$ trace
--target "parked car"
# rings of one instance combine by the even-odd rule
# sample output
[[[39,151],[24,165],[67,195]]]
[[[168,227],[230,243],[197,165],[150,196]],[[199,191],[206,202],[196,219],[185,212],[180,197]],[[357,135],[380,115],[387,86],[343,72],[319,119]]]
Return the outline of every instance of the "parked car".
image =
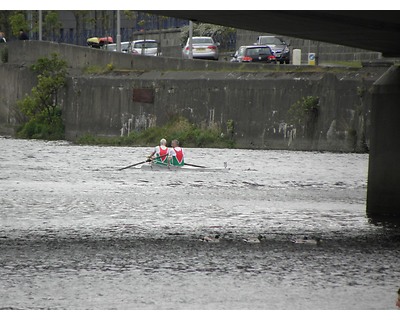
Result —
[[[121,42],[121,52],[126,53],[128,53],[130,50],[131,44],[128,40],[128,42]],[[108,44],[103,46],[104,49],[108,51],[116,51],[117,49],[117,44],[115,43],[111,44]]]
[[[270,47],[266,46],[259,46],[256,45],[252,46],[241,46],[232,57],[231,62],[254,62],[273,63],[277,63],[276,57],[274,56]]]
[[[194,59],[204,59],[219,60],[219,48],[218,50],[219,43],[215,42],[212,37],[206,37],[192,37],[192,51]],[[189,58],[189,38],[183,48],[182,52],[182,56],[185,60]]]
[[[131,49],[130,49],[132,54],[142,54],[148,56],[155,56],[160,55],[158,47],[158,42],[155,40],[148,39],[144,40],[140,40],[132,41],[131,44]]]
[[[277,60],[278,61],[282,64],[284,63],[289,64],[290,62],[290,51],[289,46],[285,41],[278,37],[274,36],[259,36],[256,41],[255,45],[266,45],[270,47]]]

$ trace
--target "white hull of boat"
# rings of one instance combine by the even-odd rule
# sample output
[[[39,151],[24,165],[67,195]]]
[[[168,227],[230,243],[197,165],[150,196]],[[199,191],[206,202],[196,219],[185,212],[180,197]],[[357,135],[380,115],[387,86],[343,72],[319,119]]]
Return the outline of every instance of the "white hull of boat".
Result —
[[[210,168],[196,167],[187,165],[181,166],[168,166],[164,165],[150,164],[146,163],[141,166],[136,168],[139,169],[149,171],[180,171],[201,172],[211,172],[228,171],[231,169],[226,167],[218,168]]]

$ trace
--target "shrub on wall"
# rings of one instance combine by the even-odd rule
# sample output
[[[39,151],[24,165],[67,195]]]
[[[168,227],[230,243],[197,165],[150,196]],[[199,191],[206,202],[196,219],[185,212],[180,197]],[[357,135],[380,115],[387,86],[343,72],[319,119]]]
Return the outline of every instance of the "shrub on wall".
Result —
[[[306,138],[312,139],[314,135],[316,127],[318,117],[319,101],[318,97],[311,96],[307,96],[302,98],[292,105],[288,111],[288,119],[290,124],[294,125],[297,129],[301,129],[303,132],[303,136]]]
[[[60,89],[64,87],[66,83],[67,69],[67,64],[65,60],[60,59],[56,53],[53,53],[50,58],[39,58],[36,64],[32,65],[32,70],[38,73],[38,83],[36,87],[32,88],[30,95],[17,102],[17,106],[21,112],[25,115],[27,120],[20,128],[17,133],[17,136],[23,138],[44,139],[55,140],[64,138],[64,127],[61,116],[61,111],[58,100]]]

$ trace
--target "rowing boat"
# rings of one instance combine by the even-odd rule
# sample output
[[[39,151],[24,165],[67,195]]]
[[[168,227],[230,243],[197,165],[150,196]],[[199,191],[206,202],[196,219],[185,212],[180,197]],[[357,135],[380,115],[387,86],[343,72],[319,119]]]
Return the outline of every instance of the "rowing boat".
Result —
[[[169,166],[160,164],[152,163],[146,163],[141,166],[136,168],[141,170],[152,171],[180,171],[201,172],[212,172],[223,171],[227,171],[231,170],[228,168],[226,163],[224,163],[224,167],[218,168],[211,168],[199,166],[191,166],[187,165],[179,166]]]

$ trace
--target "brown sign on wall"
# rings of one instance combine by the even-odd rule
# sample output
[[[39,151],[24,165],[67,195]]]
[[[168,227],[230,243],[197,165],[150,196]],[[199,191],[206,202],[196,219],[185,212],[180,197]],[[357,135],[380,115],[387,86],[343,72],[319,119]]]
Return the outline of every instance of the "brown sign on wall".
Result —
[[[133,91],[133,102],[150,103],[154,103],[154,90],[151,88],[134,88]]]

